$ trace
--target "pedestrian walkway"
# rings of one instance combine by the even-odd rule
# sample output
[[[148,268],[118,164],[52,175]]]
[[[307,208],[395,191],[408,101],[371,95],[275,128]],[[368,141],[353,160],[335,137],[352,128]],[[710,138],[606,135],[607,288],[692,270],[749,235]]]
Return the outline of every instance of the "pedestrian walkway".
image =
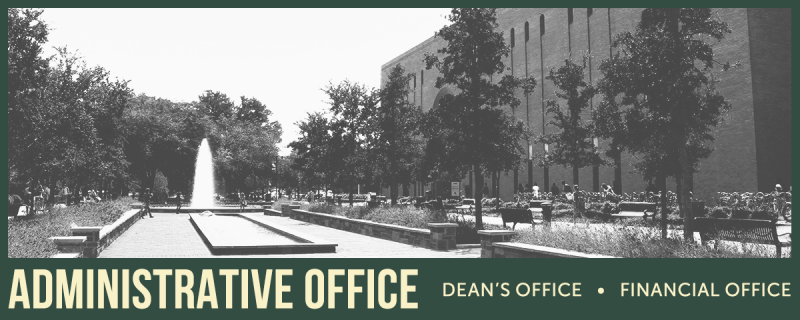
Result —
[[[293,229],[299,232],[311,235],[338,244],[335,253],[298,254],[284,255],[245,255],[241,256],[225,255],[216,256],[211,253],[185,214],[153,213],[154,218],[146,218],[133,225],[100,254],[100,258],[241,258],[245,257],[266,258],[286,257],[291,258],[479,258],[480,248],[459,249],[450,251],[437,251],[321,226],[299,221],[284,217],[276,217],[253,213],[246,214],[250,217]]]

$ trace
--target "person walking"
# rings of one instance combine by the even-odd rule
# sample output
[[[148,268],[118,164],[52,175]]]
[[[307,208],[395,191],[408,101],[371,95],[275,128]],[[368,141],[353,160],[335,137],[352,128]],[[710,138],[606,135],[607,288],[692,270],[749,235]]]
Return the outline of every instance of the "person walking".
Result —
[[[153,218],[150,207],[150,203],[152,195],[150,188],[146,188],[142,195],[142,200],[144,204],[144,207],[142,211],[141,218],[143,219],[146,212],[148,214],[150,218]]]
[[[533,196],[538,199],[539,195],[539,188],[538,183],[535,182],[533,185],[532,189],[533,193]]]
[[[69,206],[70,204],[70,190],[68,186],[66,185],[65,184],[63,188],[61,191],[61,196],[64,201],[65,201],[65,205]]]
[[[244,193],[237,190],[238,195],[240,204],[240,211],[243,212],[247,205],[247,201],[246,197]]]
[[[177,192],[176,193],[176,214],[179,214],[182,206],[182,195],[180,191],[179,191]]]

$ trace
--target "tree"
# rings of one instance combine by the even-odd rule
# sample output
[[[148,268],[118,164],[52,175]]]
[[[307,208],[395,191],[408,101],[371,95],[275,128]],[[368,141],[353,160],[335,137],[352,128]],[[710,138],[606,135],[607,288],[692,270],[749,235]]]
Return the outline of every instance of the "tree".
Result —
[[[605,164],[593,142],[593,125],[589,122],[582,119],[581,115],[587,108],[596,91],[592,85],[585,82],[584,74],[586,58],[584,57],[582,65],[578,65],[567,59],[562,67],[551,69],[546,79],[552,81],[558,90],[555,95],[559,98],[566,100],[566,110],[562,109],[557,100],[546,100],[546,113],[554,116],[549,123],[560,130],[539,136],[534,141],[549,145],[548,153],[537,155],[542,166],[548,166],[552,164],[569,165],[573,167],[573,183],[578,184],[579,169],[587,166]]]
[[[29,96],[45,85],[48,68],[49,58],[42,58],[42,45],[47,42],[49,31],[47,25],[39,18],[43,11],[26,9],[8,8],[8,98],[9,122],[18,119],[20,110],[19,101]]]
[[[298,171],[304,178],[309,187],[319,190],[323,185],[330,184],[333,180],[333,175],[331,163],[337,161],[330,154],[330,147],[331,131],[328,119],[322,113],[309,113],[306,120],[301,121],[296,124],[299,129],[300,136],[297,140],[290,143],[289,146],[296,155],[290,165],[292,169]]]
[[[680,8],[676,9],[645,9],[634,33],[626,32],[615,37],[613,46],[621,51],[611,59],[602,63],[601,67],[604,77],[599,86],[606,97],[597,112],[612,116],[608,121],[619,122],[601,125],[612,130],[604,136],[619,137],[621,132],[628,137],[617,144],[644,158],[637,167],[644,172],[659,172],[661,182],[667,176],[675,176],[679,187],[679,208],[684,217],[684,237],[691,240],[693,216],[691,209],[690,190],[698,161],[709,156],[712,149],[706,144],[713,140],[712,129],[722,121],[722,115],[732,107],[715,88],[716,81],[713,75],[714,65],[722,65],[723,70],[730,69],[731,63],[720,63],[714,59],[711,40],[720,42],[730,31],[726,23],[714,19],[710,9]],[[666,237],[666,210],[662,210],[662,237]],[[665,199],[666,182],[662,182],[662,204]]]
[[[424,130],[428,143],[426,148],[428,163],[438,174],[463,176],[470,168],[475,172],[476,228],[482,229],[481,185],[483,184],[483,172],[510,170],[518,166],[524,149],[520,142],[527,134],[522,122],[508,115],[497,107],[507,105],[514,109],[521,103],[515,96],[515,89],[522,87],[526,93],[531,92],[536,83],[532,77],[523,79],[504,74],[497,82],[493,81],[494,75],[503,73],[506,68],[502,59],[508,56],[510,49],[504,41],[503,34],[497,31],[496,9],[452,9],[448,18],[451,24],[439,30],[436,35],[447,42],[446,46],[437,50],[436,54],[426,54],[425,62],[428,69],[437,68],[441,75],[436,81],[436,88],[450,86],[458,90],[456,94],[441,99],[439,106],[429,111]],[[447,164],[440,166],[434,163]]]
[[[337,85],[331,84],[322,90],[328,95],[332,119],[330,123],[331,137],[329,141],[330,152],[328,153],[329,159],[335,165],[332,170],[339,184],[346,187],[350,194],[354,192],[356,184],[371,182],[371,166],[367,159],[368,149],[367,137],[370,133],[370,125],[369,121],[372,117],[378,104],[378,95],[376,90],[367,88],[366,86],[345,80]]]
[[[421,144],[418,138],[419,130],[419,123],[422,113],[419,107],[408,103],[409,87],[408,83],[411,78],[400,65],[396,65],[390,72],[387,83],[380,92],[380,104],[373,115],[373,119],[368,122],[373,125],[369,128],[368,138],[370,145],[370,158],[374,160],[378,178],[389,185],[391,202],[394,206],[397,202],[398,195],[397,184],[410,184],[414,166],[414,162],[421,154]]]
[[[236,111],[236,116],[239,121],[248,122],[259,125],[267,122],[272,113],[265,105],[255,98],[247,98],[244,96],[241,97],[241,104]]]
[[[124,113],[124,122],[126,142],[125,147],[125,156],[131,164],[129,172],[140,181],[141,185],[129,184],[128,188],[150,188],[154,191],[156,177],[159,171],[166,176],[175,190],[189,190],[194,177],[194,165],[200,142],[208,134],[213,123],[205,118],[196,116],[197,112],[189,105],[176,104],[168,100],[147,96],[142,94],[130,100],[131,107]]]
[[[225,183],[226,191],[233,191],[237,189],[247,192],[258,189],[258,185],[248,185],[247,181],[265,181],[269,174],[270,162],[278,153],[277,145],[281,141],[280,136],[282,132],[280,124],[276,122],[270,123],[267,118],[261,123],[254,123],[249,120],[231,117],[221,119],[210,135],[215,155],[215,165],[218,174]]]
[[[10,143],[13,150],[9,156],[10,177],[18,172],[17,180],[49,180],[52,187],[57,180],[79,187],[105,182],[109,179],[121,178],[128,164],[122,153],[124,139],[121,128],[121,118],[132,92],[127,86],[127,81],[109,80],[109,72],[100,67],[88,68],[82,60],[60,47],[54,66],[49,68],[44,86],[36,90],[36,94],[21,99],[13,113],[18,117],[10,125]]]
[[[16,156],[18,150],[25,150],[31,141],[25,141],[33,130],[33,123],[29,121],[32,111],[30,107],[41,93],[47,80],[49,58],[42,57],[42,45],[47,42],[48,26],[39,18],[43,11],[24,9],[8,8],[8,96],[8,143],[9,157],[8,165],[9,175],[9,183],[17,179],[24,169],[26,163],[25,158]]]
[[[203,95],[198,96],[199,103],[197,107],[201,110],[215,121],[219,121],[224,118],[228,118],[233,115],[235,106],[228,96],[222,93],[210,90],[206,90]]]

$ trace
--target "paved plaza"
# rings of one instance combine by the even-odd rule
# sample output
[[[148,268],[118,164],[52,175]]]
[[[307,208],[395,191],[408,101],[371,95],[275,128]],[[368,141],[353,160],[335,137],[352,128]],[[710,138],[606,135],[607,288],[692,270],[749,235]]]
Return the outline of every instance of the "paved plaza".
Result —
[[[213,255],[209,250],[185,214],[153,213],[154,218],[146,218],[134,224],[108,247],[100,253],[100,258],[216,258],[328,258],[480,258],[480,248],[467,248],[448,251],[437,251],[325,227],[291,219],[286,217],[276,217],[253,213],[244,214],[253,218],[315,236],[338,244],[335,253],[296,254],[286,255]]]

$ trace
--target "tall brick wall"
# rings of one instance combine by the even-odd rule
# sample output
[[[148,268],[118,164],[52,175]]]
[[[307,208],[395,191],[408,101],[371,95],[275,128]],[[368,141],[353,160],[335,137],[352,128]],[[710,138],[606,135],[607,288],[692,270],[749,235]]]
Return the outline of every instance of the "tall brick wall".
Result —
[[[750,26],[749,31],[752,73],[752,82],[755,128],[755,141],[759,190],[770,190],[774,188],[775,183],[780,183],[785,187],[791,184],[791,9],[749,9],[747,15]]]
[[[714,9],[715,13],[731,27],[732,33],[714,46],[717,61],[741,62],[741,67],[727,72],[717,72],[719,90],[733,105],[731,112],[725,116],[725,122],[714,130],[714,153],[700,164],[699,172],[695,177],[694,194],[709,202],[715,191],[737,191],[770,190],[775,182],[774,176],[783,177],[783,185],[789,184],[791,164],[790,81],[790,10]],[[633,30],[640,19],[642,9],[617,9],[593,8],[590,15],[586,8],[574,8],[572,23],[568,23],[568,9],[497,9],[499,27],[510,45],[511,29],[514,28],[513,64],[511,55],[505,59],[507,74],[535,76],[538,83],[537,90],[526,96],[520,92],[521,106],[515,110],[504,106],[506,111],[527,123],[536,134],[556,129],[546,123],[551,119],[543,113],[544,100],[555,99],[553,83],[542,80],[551,68],[561,65],[566,58],[578,59],[589,54],[591,66],[586,74],[595,82],[600,78],[599,63],[610,56],[610,39],[620,32]],[[424,53],[433,53],[446,44],[439,38],[430,38],[382,66],[382,80],[386,80],[391,67],[399,63],[418,78],[410,99],[429,111],[440,89],[434,87],[438,70],[425,70]],[[646,184],[631,166],[633,155],[623,154],[622,192],[641,191]],[[535,183],[544,188],[544,168],[533,167],[529,182],[527,165],[523,164],[517,175],[517,183]],[[514,190],[514,171],[500,173],[500,197],[510,200]],[[550,167],[548,184],[564,180],[572,184],[572,168]],[[591,190],[595,184],[591,168],[582,168],[579,173],[579,183],[583,189]],[[614,167],[601,167],[597,183],[613,183]],[[421,195],[433,185],[411,186],[411,195]],[[545,19],[545,33],[540,35],[540,15]],[[525,41],[525,21],[529,23],[529,38]],[[533,145],[534,153],[543,151],[543,145]],[[466,177],[462,181],[462,187],[470,180]],[[674,181],[670,180],[670,188],[674,190]],[[593,107],[599,103],[599,98],[593,101]],[[488,186],[492,187],[492,181],[487,179]]]

